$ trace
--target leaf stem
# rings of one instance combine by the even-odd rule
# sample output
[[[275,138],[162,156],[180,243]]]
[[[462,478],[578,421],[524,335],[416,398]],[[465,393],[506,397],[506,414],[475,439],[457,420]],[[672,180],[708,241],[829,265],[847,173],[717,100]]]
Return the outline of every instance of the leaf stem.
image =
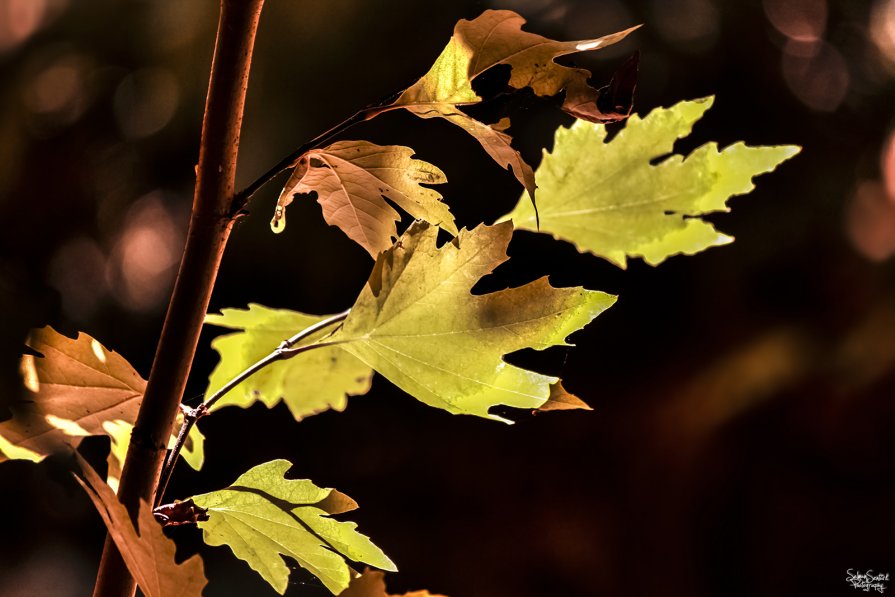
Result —
[[[320,146],[339,134],[347,130],[356,124],[373,118],[382,113],[390,110],[390,104],[404,91],[403,89],[390,95],[376,103],[359,110],[352,115],[311,140],[298,147],[237,194],[231,208],[231,217],[236,217],[244,214],[246,206],[253,195],[282,172],[294,166],[296,161],[305,153]]]
[[[288,359],[310,350],[334,345],[338,342],[316,342],[305,346],[293,347],[299,342],[315,333],[345,320],[350,313],[349,309],[313,324],[280,343],[276,349],[234,377],[195,408],[181,407],[184,413],[184,419],[175,442],[164,463],[154,503],[155,507],[161,503],[172,473],[189,433],[198,420],[208,414],[212,406],[238,385],[259,371],[275,362]]]

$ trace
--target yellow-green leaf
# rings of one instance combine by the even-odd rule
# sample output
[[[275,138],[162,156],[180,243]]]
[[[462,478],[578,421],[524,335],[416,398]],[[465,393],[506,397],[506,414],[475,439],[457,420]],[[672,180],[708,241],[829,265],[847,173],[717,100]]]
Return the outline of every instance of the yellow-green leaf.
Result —
[[[193,497],[194,504],[208,510],[208,520],[198,523],[206,543],[213,546],[228,545],[236,556],[245,561],[281,594],[287,589],[289,570],[282,556],[290,557],[319,578],[332,593],[338,594],[347,588],[353,573],[347,562],[362,562],[385,570],[396,571],[393,562],[365,536],[356,531],[356,523],[335,521],[329,516],[356,509],[357,503],[338,491],[318,487],[308,480],[288,480],[284,475],[293,465],[287,460],[276,460],[255,467],[243,474],[229,488]]]
[[[364,394],[369,390],[373,370],[338,346],[312,350],[286,360],[274,362],[238,385],[213,406],[212,410],[231,405],[246,408],[258,400],[270,408],[283,399],[293,416],[298,420],[329,409],[343,411],[347,405],[347,397]],[[276,349],[282,341],[328,317],[308,315],[293,311],[269,308],[251,303],[247,309],[224,309],[221,314],[207,314],[206,323],[239,330],[241,332],[219,336],[212,341],[212,346],[221,356],[221,360],[210,376],[208,394],[215,392],[250,366]],[[330,333],[331,329],[324,329],[307,337],[303,344],[311,343]]]
[[[423,219],[452,233],[458,233],[452,215],[438,192],[422,184],[442,184],[447,181],[442,171],[430,163],[412,158],[414,150],[401,146],[381,146],[364,141],[341,141],[324,148],[311,150],[299,158],[291,176],[281,193],[271,225],[274,232],[281,232],[285,225],[285,207],[291,203],[295,194],[305,194],[316,191],[325,219],[329,224],[340,228],[374,257],[391,245],[397,233],[395,224],[401,217],[384,199],[389,199],[415,218]]]
[[[578,249],[599,255],[624,268],[628,257],[641,257],[653,266],[674,254],[693,254],[709,247],[728,243],[733,240],[699,217],[712,212],[729,211],[726,202],[731,196],[747,193],[754,189],[752,177],[770,171],[800,150],[795,146],[749,147],[739,142],[720,151],[715,143],[706,144],[686,156],[672,155],[653,166],[651,162],[670,153],[676,140],[688,136],[693,126],[712,105],[712,97],[654,110],[643,119],[632,116],[621,131],[607,144],[605,125],[577,121],[569,128],[558,128],[552,153],[546,153],[536,174],[539,186],[538,205],[539,224],[532,206],[522,197],[513,211],[502,219],[512,219],[516,227],[545,233],[574,244]]]
[[[118,500],[114,492],[96,473],[89,464],[75,452],[80,474],[75,477],[85,490],[102,518],[129,571],[146,597],[200,597],[203,589],[207,583],[201,558],[196,554],[178,565],[175,560],[176,544],[164,535],[161,525],[156,521],[148,504],[141,500],[135,527],[126,509]]]
[[[470,414],[502,421],[507,420],[488,411],[499,404],[518,408],[538,408],[549,398],[551,387],[559,379],[509,365],[502,356],[524,348],[544,349],[556,345],[566,345],[566,337],[592,320],[615,301],[613,296],[580,288],[553,288],[544,277],[526,285],[483,295],[473,295],[470,291],[477,281],[507,259],[505,252],[513,231],[509,223],[460,232],[459,236],[439,249],[436,245],[437,230],[423,222],[416,222],[394,247],[380,256],[369,279],[340,330],[331,339],[417,399],[456,414]]]

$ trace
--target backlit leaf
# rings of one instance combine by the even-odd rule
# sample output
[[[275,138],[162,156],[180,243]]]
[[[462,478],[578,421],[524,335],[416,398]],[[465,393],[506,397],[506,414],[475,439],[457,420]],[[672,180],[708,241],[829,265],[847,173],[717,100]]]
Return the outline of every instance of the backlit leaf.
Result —
[[[415,218],[425,220],[456,235],[457,230],[451,213],[438,192],[422,185],[445,183],[447,178],[438,168],[424,161],[413,159],[413,149],[401,146],[380,146],[364,141],[340,141],[322,149],[311,150],[300,158],[280,196],[271,226],[276,233],[285,227],[285,207],[292,202],[294,194],[305,194],[316,191],[326,222],[338,227],[375,257],[383,250],[390,246],[397,235],[395,223],[400,220],[399,214],[383,198],[388,198]]]
[[[462,128],[478,140],[492,158],[503,167],[511,170],[533,199],[536,186],[531,168],[510,145],[511,139],[503,130],[509,125],[505,122],[495,128],[471,118],[459,110],[459,106],[471,105],[482,101],[472,87],[472,81],[490,68],[500,65],[511,66],[509,85],[518,90],[529,86],[537,95],[550,96],[566,91],[563,109],[579,118],[602,122],[617,120],[626,116],[631,106],[620,116],[616,107],[609,113],[602,113],[596,104],[601,93],[586,84],[590,74],[587,70],[563,66],[555,62],[555,58],[572,53],[599,49],[618,42],[637,27],[596,39],[566,42],[559,42],[521,30],[525,20],[515,12],[506,10],[487,10],[475,19],[459,21],[449,42],[428,72],[382,111],[402,107],[422,118],[443,118]]]
[[[582,97],[588,94],[596,100],[597,92],[586,85],[591,73],[587,70],[559,65],[554,59],[572,53],[601,49],[620,41],[638,27],[598,38],[576,41],[560,42],[522,30],[525,19],[511,10],[486,10],[476,19],[458,21],[451,39],[428,73],[408,89],[394,102],[395,106],[420,106],[436,104],[468,105],[482,101],[472,88],[471,81],[492,67],[503,64],[511,66],[509,85],[516,89],[531,88],[538,96],[553,96],[566,89],[568,100],[575,97],[577,116],[596,121],[616,120],[602,116],[595,104],[590,111],[584,109]]]
[[[417,399],[456,414],[470,414],[502,421],[507,420],[488,411],[492,406],[503,405],[519,408],[538,408],[546,401],[557,378],[519,368],[504,362],[503,355],[525,348],[543,349],[556,345],[566,345],[566,337],[592,320],[615,301],[613,296],[580,288],[553,288],[545,277],[520,287],[474,296],[470,291],[477,281],[507,259],[505,252],[513,231],[509,223],[460,232],[458,237],[438,249],[436,243],[437,230],[424,222],[416,222],[395,246],[380,256],[368,281],[342,327],[330,338]]]
[[[682,102],[671,108],[655,109],[643,119],[632,116],[621,131],[607,144],[605,125],[577,121],[569,128],[559,127],[552,153],[546,153],[537,172],[539,231],[572,243],[580,250],[601,256],[624,268],[628,257],[641,257],[653,266],[674,254],[693,254],[709,247],[729,243],[732,238],[719,232],[708,222],[698,217],[712,212],[729,211],[726,202],[731,196],[747,193],[754,189],[752,177],[770,171],[800,150],[795,146],[749,147],[740,142],[719,151],[716,143],[706,143],[686,157],[674,154],[655,165],[650,163],[670,153],[676,140],[688,136],[693,125],[712,106],[712,97],[699,100]],[[521,197],[517,207],[502,219],[512,219],[517,228],[538,231],[538,221],[532,206]]]
[[[129,571],[146,597],[200,597],[206,582],[202,559],[196,554],[180,564],[175,563],[176,544],[164,535],[161,525],[156,521],[148,504],[141,500],[136,528],[124,506],[119,502],[115,493],[96,473],[89,464],[75,452],[80,471],[76,478],[85,490],[102,518]]]
[[[270,408],[283,400],[294,416],[298,420],[329,409],[343,411],[347,404],[347,397],[364,394],[369,390],[373,370],[352,355],[337,346],[312,350],[289,359],[272,363],[238,385],[213,406],[212,410],[231,405],[246,408],[258,400]],[[282,341],[328,317],[310,315],[288,310],[272,309],[251,303],[247,309],[224,309],[220,315],[210,313],[206,317],[206,323],[239,330],[241,332],[219,336],[212,341],[212,347],[220,353],[222,359],[210,376],[208,394],[213,393],[250,366],[276,349]],[[304,343],[311,343],[332,331],[325,329],[308,337]]]
[[[228,545],[236,556],[245,561],[281,594],[286,591],[290,571],[282,557],[289,556],[319,578],[332,593],[338,594],[347,588],[353,573],[347,562],[361,562],[389,571],[397,570],[391,560],[365,536],[356,531],[356,523],[335,521],[330,516],[355,509],[358,504],[336,490],[319,488],[309,480],[290,480],[283,477],[293,464],[285,460],[276,460],[255,467],[243,474],[228,488],[191,498],[196,505],[207,510],[208,520],[198,523],[206,543],[213,546]]]
[[[27,399],[12,405],[13,418],[0,423],[0,462],[9,459],[24,459],[38,462],[51,454],[77,445],[83,437],[108,435],[111,441],[108,475],[109,486],[116,489],[146,382],[122,356],[105,348],[96,339],[82,333],[74,340],[47,327],[31,331],[27,345],[44,356],[23,355],[19,364],[29,394]],[[202,466],[204,438],[195,426],[184,444],[183,457],[196,471]],[[169,440],[173,444],[176,434]]]
[[[26,400],[11,404],[12,418],[0,424],[0,461],[10,458],[22,458],[37,461],[64,448],[66,444],[77,445],[83,436],[110,434],[103,426],[114,421],[135,421],[146,383],[122,356],[103,347],[97,340],[83,333],[74,339],[62,335],[48,327],[32,331],[27,345],[44,356],[22,355],[21,368],[29,394]]]

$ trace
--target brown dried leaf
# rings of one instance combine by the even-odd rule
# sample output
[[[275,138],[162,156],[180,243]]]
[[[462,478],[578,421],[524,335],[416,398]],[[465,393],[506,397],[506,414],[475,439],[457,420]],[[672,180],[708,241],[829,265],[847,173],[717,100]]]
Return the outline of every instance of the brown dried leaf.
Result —
[[[413,591],[399,595],[387,593],[384,577],[384,572],[367,568],[362,574],[354,578],[347,589],[339,594],[339,597],[446,597],[443,595],[437,595],[425,590]]]
[[[471,50],[471,58],[468,71],[470,81],[495,65],[505,64],[511,66],[509,85],[516,89],[531,88],[538,96],[553,96],[566,89],[567,96],[562,108],[578,117],[597,122],[617,121],[615,116],[601,113],[595,104],[585,109],[582,99],[589,97],[596,101],[598,92],[586,83],[592,74],[584,69],[568,67],[555,62],[556,58],[573,53],[601,49],[622,40],[639,26],[598,38],[585,40],[561,42],[522,30],[526,20],[515,12],[503,10],[488,10],[472,21],[462,20],[456,26],[452,42]]]
[[[501,130],[478,121],[456,109],[453,105],[447,104],[408,107],[409,111],[423,119],[441,117],[458,126],[473,136],[482,146],[489,156],[504,168],[510,170],[533,199],[536,186],[533,170],[522,158],[520,153],[511,147],[512,137]],[[509,127],[509,119],[505,118],[496,124],[505,128]]]
[[[630,111],[630,100],[626,108],[618,103],[625,94],[616,92],[610,102],[611,110],[604,114],[597,102],[607,94],[602,90],[598,91],[587,85],[590,71],[560,65],[553,60],[564,55],[606,47],[623,39],[637,27],[599,38],[578,41],[560,42],[521,30],[525,20],[515,12],[506,10],[487,10],[475,19],[459,21],[449,42],[427,74],[402,93],[397,100],[382,110],[404,108],[423,118],[442,117],[459,126],[475,137],[495,161],[505,168],[510,168],[533,200],[535,187],[533,171],[510,145],[511,138],[503,132],[510,124],[505,120],[493,128],[460,112],[458,106],[475,104],[482,100],[472,88],[472,80],[494,66],[505,64],[511,67],[509,85],[516,89],[529,87],[539,96],[552,96],[566,90],[563,109],[574,116],[597,122],[610,122],[626,117]],[[633,96],[633,87],[626,77],[619,85]]]
[[[594,122],[605,123],[623,120],[630,116],[633,106],[634,95],[636,88],[639,57],[639,52],[630,56],[614,74],[608,86],[596,90],[586,84],[586,81],[579,81],[568,86],[562,108],[567,113],[577,118]]]
[[[445,183],[446,178],[442,171],[430,163],[412,158],[414,152],[411,148],[400,146],[380,146],[364,141],[340,141],[325,148],[312,150],[301,157],[280,196],[275,216],[271,223],[274,232],[280,232],[285,225],[284,208],[293,201],[293,195],[316,191],[327,223],[338,227],[367,250],[374,258],[392,244],[392,239],[398,235],[395,224],[401,217],[383,198],[388,198],[415,218],[425,220],[442,228],[455,235],[457,231],[452,215],[438,192],[422,185]]]
[[[562,410],[593,410],[592,408],[576,396],[567,392],[563,387],[561,382],[557,382],[550,387],[550,394],[546,402],[533,412],[555,411]]]
[[[111,488],[101,479],[87,462],[75,451],[75,456],[80,469],[80,476],[75,475],[97,509],[124,561],[142,592],[148,597],[200,597],[207,582],[201,557],[195,555],[180,564],[175,563],[176,544],[164,535],[162,528],[156,521],[148,504],[141,500],[137,521],[137,528]]]
[[[20,458],[39,461],[68,443],[76,446],[81,437],[93,435],[111,435],[109,425],[115,421],[135,421],[146,383],[123,357],[104,348],[97,340],[83,333],[74,339],[61,335],[48,326],[34,331],[26,344],[45,357],[23,355],[21,368],[26,387],[31,392],[29,400],[12,404],[13,418],[0,424],[0,460]]]

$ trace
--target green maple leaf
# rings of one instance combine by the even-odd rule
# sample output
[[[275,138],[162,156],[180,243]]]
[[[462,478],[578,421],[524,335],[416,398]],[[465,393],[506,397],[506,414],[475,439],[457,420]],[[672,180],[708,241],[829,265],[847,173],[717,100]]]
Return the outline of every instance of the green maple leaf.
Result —
[[[740,142],[719,151],[716,143],[707,143],[686,157],[675,154],[652,166],[651,161],[671,153],[676,140],[689,134],[693,126],[712,105],[712,97],[654,110],[643,119],[633,115],[617,136],[607,143],[605,126],[577,120],[570,128],[561,127],[557,130],[553,153],[546,153],[537,171],[539,230],[535,213],[528,201],[520,200],[515,209],[502,219],[512,219],[516,227],[545,233],[572,243],[581,251],[591,252],[625,268],[627,257],[640,257],[654,266],[675,253],[693,254],[709,247],[729,243],[732,239],[697,216],[727,210],[726,199],[753,191],[752,177],[771,170],[800,151],[796,146],[749,147]]]
[[[369,280],[341,328],[329,338],[417,399],[456,414],[470,414],[502,421],[507,420],[488,412],[492,406],[505,405],[520,408],[537,408],[546,402],[557,379],[507,364],[502,356],[524,348],[544,349],[556,345],[566,345],[566,337],[592,320],[615,301],[613,296],[580,288],[553,288],[545,277],[523,286],[478,296],[469,292],[477,281],[507,259],[505,252],[513,231],[510,223],[461,231],[456,239],[437,249],[436,243],[437,229],[423,222],[416,222],[393,248],[380,255]]]
[[[347,397],[364,394],[369,390],[373,370],[340,347],[336,346],[313,350],[287,360],[274,362],[238,385],[213,406],[212,410],[231,405],[246,408],[258,400],[270,408],[283,399],[293,416],[298,420],[329,409],[343,411],[347,405]],[[213,393],[250,366],[276,349],[282,341],[328,317],[310,315],[288,310],[273,309],[251,303],[247,309],[223,309],[221,314],[207,314],[205,322],[211,324],[242,331],[238,333],[219,336],[212,341],[211,346],[221,354],[221,360],[210,376],[208,394]],[[304,343],[312,343],[331,331],[324,329],[306,339]]]
[[[283,476],[293,466],[288,460],[276,460],[255,467],[243,474],[229,488],[193,497],[194,504],[208,510],[208,520],[198,523],[206,543],[213,546],[228,545],[236,556],[245,561],[281,594],[286,592],[289,570],[282,556],[288,556],[318,577],[335,595],[346,589],[353,575],[347,561],[362,562],[384,570],[397,571],[393,562],[365,536],[356,531],[356,523],[335,521],[329,515],[343,513],[357,508],[357,503],[336,490],[320,488],[307,480],[289,480]]]

